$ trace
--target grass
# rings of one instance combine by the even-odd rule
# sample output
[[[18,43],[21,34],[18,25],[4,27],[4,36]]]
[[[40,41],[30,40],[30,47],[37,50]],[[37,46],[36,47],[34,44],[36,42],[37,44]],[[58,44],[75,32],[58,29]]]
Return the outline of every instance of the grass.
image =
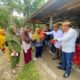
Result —
[[[38,70],[36,67],[36,65],[33,61],[28,64],[26,66],[25,64],[22,70],[18,75],[16,80],[40,80],[40,78]]]

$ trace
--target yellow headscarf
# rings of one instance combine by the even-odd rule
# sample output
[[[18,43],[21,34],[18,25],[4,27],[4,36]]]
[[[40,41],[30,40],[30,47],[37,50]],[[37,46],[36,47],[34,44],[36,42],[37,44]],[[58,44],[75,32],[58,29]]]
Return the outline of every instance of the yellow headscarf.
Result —
[[[0,50],[2,48],[5,42],[5,36],[3,35],[4,29],[0,29]]]
[[[32,37],[33,41],[34,40],[40,41],[40,36],[38,32],[39,32],[40,28],[36,28],[35,31],[35,32]]]

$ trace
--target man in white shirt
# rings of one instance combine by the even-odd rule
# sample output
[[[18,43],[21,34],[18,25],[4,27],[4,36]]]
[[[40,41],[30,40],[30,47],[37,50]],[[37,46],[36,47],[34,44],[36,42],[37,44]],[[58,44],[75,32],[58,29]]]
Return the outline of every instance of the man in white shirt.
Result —
[[[59,25],[57,24],[53,24],[53,31],[49,32],[45,32],[46,35],[53,35],[54,39],[61,38],[63,35],[63,33],[61,29],[59,29]],[[60,41],[59,41],[54,44],[55,50],[55,58],[54,56],[53,60],[58,59],[59,59],[60,52],[61,46],[62,45]]]
[[[62,43],[62,64],[59,66],[57,67],[60,69],[64,69],[65,70],[65,74],[62,76],[65,78],[67,78],[70,74],[72,66],[72,61],[73,55],[75,51],[75,47],[77,36],[77,31],[75,29],[71,28],[71,23],[67,21],[66,21],[62,23],[62,29],[64,33],[64,36],[61,38],[57,38],[57,41],[61,41]]]

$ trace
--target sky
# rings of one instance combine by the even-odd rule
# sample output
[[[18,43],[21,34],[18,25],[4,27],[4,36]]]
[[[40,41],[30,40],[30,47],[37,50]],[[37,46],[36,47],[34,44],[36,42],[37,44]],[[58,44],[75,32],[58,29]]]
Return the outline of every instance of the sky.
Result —
[[[45,0],[46,3],[48,0]]]
[[[24,14],[20,14],[20,16],[15,10],[13,13],[13,16],[21,17],[22,19],[23,15]]]

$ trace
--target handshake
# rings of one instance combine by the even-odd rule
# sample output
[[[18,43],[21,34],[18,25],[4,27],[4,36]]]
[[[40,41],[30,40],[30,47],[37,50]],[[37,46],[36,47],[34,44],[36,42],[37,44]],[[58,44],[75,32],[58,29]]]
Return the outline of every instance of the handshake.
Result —
[[[57,41],[58,42],[56,39],[52,39],[51,41],[50,39],[50,43],[54,45]]]
[[[57,39],[53,39],[51,40],[50,41],[51,44],[54,44],[59,41]],[[46,32],[43,32],[44,35],[46,35]]]

